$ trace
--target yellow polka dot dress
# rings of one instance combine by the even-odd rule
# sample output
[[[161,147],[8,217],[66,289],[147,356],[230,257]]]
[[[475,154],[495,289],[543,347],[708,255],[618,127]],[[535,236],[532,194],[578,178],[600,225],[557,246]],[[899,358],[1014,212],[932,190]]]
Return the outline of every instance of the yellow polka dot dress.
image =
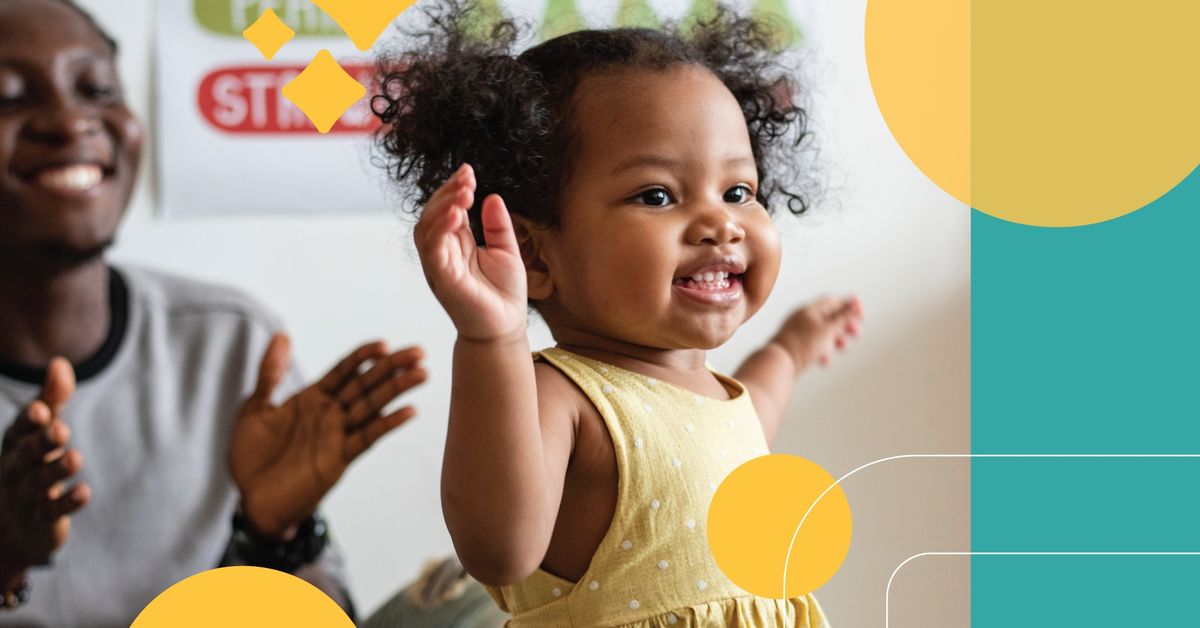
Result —
[[[755,597],[727,579],[713,560],[706,538],[706,514],[715,489],[728,473],[744,462],[768,453],[761,426],[745,388],[733,378],[716,375],[733,393],[733,399],[718,400],[697,395],[683,388],[555,348],[534,355],[559,369],[584,392],[604,419],[613,442],[618,470],[618,495],[613,521],[580,581],[572,583],[540,569],[518,584],[488,589],[503,609],[513,614],[509,628],[612,626],[644,627],[727,626],[825,628],[829,627],[814,596],[784,600]]]

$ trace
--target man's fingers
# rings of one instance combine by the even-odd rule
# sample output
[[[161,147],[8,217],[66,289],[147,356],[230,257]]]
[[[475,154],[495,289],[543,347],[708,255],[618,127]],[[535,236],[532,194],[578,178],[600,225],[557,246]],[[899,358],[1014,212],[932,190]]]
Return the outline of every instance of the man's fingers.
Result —
[[[51,423],[49,428],[28,433],[15,442],[13,449],[4,456],[3,461],[0,465],[0,477],[13,478],[36,466],[43,464],[47,454],[65,445],[69,439],[70,431],[68,426],[62,421],[56,420]]]
[[[423,357],[423,351],[418,347],[411,347],[394,352],[379,360],[366,372],[359,375],[342,387],[337,396],[338,402],[345,406],[352,404],[356,398],[375,388],[381,382],[395,371],[410,369],[416,365]]]
[[[70,515],[87,504],[91,498],[91,491],[88,485],[81,483],[72,486],[56,498],[42,503],[38,509],[38,514],[43,520],[52,522],[64,516]]]
[[[411,406],[406,406],[386,416],[374,419],[349,435],[346,442],[346,457],[348,461],[355,459],[364,452],[384,435],[408,421],[416,415],[416,410]]]
[[[427,379],[427,372],[422,368],[418,367],[393,375],[368,392],[364,397],[360,397],[351,407],[348,413],[349,425],[353,428],[362,424],[377,414],[386,406],[398,396],[423,382]]]
[[[73,369],[69,361],[61,357],[56,357],[51,360],[47,369],[46,378],[39,396],[40,400],[44,401],[54,416],[60,415],[75,389],[75,378]]]
[[[360,346],[343,359],[318,382],[318,387],[328,394],[336,396],[344,385],[359,373],[360,365],[369,360],[378,360],[386,354],[386,344],[381,341],[375,341]]]
[[[289,337],[282,333],[275,333],[261,359],[256,387],[248,402],[255,405],[264,406],[270,403],[272,393],[282,380],[287,370],[290,359],[291,350]]]
[[[69,449],[62,455],[52,461],[34,468],[27,480],[26,485],[31,494],[40,498],[45,498],[52,486],[74,475],[82,468],[83,462],[82,456],[77,450]]]
[[[49,425],[52,419],[51,411],[45,403],[39,399],[34,401],[21,412],[16,419],[5,432],[1,451],[8,452],[15,444],[19,440],[26,435],[33,432],[46,429]]]

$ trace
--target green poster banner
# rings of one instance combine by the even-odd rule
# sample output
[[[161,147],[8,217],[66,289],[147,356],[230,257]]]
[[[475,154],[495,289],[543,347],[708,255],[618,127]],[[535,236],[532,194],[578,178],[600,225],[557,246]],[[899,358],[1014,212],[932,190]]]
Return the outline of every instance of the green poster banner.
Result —
[[[241,37],[244,30],[253,24],[267,8],[273,8],[280,19],[296,32],[296,37],[344,37],[342,29],[326,14],[308,0],[206,0],[193,0],[193,14],[198,24],[211,33],[227,36]]]

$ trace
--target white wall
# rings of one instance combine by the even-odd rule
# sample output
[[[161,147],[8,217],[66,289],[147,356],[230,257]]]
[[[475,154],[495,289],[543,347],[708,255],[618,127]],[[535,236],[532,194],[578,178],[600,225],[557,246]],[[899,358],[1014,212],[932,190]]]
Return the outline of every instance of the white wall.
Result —
[[[892,140],[871,97],[863,54],[862,29],[865,0],[813,1],[818,51],[811,64],[819,95],[818,130],[828,164],[829,199],[798,224],[787,227],[785,268],[769,305],[731,343],[714,354],[713,363],[728,372],[757,343],[766,338],[791,307],[822,292],[857,292],[867,308],[866,336],[833,368],[804,378],[776,450],[810,456],[836,476],[873,459],[898,453],[968,452],[968,381],[969,217],[967,209],[934,187],[912,166]],[[412,397],[422,416],[363,456],[332,493],[326,505],[335,533],[347,551],[354,591],[363,610],[374,607],[413,576],[425,559],[451,551],[441,516],[437,489],[450,381],[449,351],[454,331],[428,291],[410,250],[407,226],[391,209],[372,215],[164,220],[154,215],[152,150],[113,257],[235,285],[259,297],[287,320],[302,367],[314,376],[360,340],[379,337],[398,344],[419,342],[427,348],[431,381]],[[819,593],[829,615],[839,626],[879,625],[887,576],[904,557],[926,549],[966,549],[968,498],[965,466],[912,463],[853,478],[845,487],[856,513],[854,545],[844,569]],[[151,129],[152,0],[83,0],[122,43],[121,70],[134,108]],[[894,597],[917,620],[905,625],[965,625],[966,562],[930,566],[905,587],[900,577]],[[548,336],[540,325],[534,331],[535,345],[546,343]],[[682,11],[686,0],[661,3],[670,11]]]

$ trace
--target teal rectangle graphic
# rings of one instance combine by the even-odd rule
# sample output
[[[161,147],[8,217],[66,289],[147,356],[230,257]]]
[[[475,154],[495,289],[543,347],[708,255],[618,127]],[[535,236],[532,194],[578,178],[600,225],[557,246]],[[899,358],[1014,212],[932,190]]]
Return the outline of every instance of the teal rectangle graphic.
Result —
[[[972,222],[972,453],[983,454],[1200,454],[1200,245],[1200,169],[1166,195],[1141,210],[1107,223],[1058,230],[1012,224],[974,211]],[[1200,552],[1199,458],[974,458],[972,466],[972,552]],[[972,560],[972,628],[1086,626],[1090,628],[1200,625],[1196,591],[1200,586],[1200,556],[1008,556],[975,556]]]

